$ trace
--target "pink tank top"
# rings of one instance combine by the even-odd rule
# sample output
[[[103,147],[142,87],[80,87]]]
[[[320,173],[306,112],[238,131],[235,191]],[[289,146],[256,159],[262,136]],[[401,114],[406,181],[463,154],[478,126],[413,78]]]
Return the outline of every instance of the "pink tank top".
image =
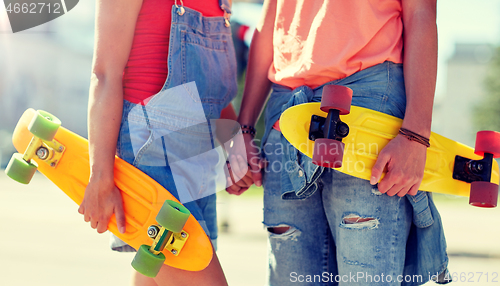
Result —
[[[175,2],[174,0],[144,0],[136,23],[134,37],[128,61],[123,74],[123,83],[124,99],[136,104],[145,104],[145,100],[160,91],[163,86],[168,74],[167,65],[168,52],[171,21],[171,9]],[[200,12],[205,16],[209,17],[216,16],[224,16],[223,10],[220,8],[218,0],[183,0],[184,7],[188,7]]]

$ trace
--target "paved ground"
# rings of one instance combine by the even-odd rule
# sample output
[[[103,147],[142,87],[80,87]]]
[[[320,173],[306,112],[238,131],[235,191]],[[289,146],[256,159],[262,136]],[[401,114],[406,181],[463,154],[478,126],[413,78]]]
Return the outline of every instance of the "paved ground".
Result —
[[[120,254],[108,250],[108,234],[98,235],[84,221],[77,211],[77,206],[41,175],[37,174],[32,184],[25,186],[12,182],[0,171],[0,285],[80,286],[81,285],[128,285],[133,254]],[[450,257],[450,269],[459,280],[462,274],[463,283],[459,282],[453,285],[469,285],[473,282],[477,285],[500,285],[500,208],[484,210],[468,207],[466,200],[453,198],[440,198],[438,201],[445,227]],[[219,198],[219,220],[229,224],[228,231],[220,234],[218,255],[224,268],[230,285],[245,286],[263,285],[265,281],[266,263],[266,234],[262,227],[262,207],[261,198],[257,195],[248,195],[236,198],[224,195]]]

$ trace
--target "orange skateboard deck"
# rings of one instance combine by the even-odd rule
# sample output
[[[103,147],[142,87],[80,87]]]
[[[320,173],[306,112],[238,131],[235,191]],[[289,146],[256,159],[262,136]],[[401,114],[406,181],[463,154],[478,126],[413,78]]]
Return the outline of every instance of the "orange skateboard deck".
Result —
[[[153,225],[157,225],[156,216],[166,200],[179,201],[157,182],[136,168],[119,158],[115,156],[114,175],[115,185],[121,190],[126,218],[126,233],[122,234],[118,230],[114,215],[110,221],[107,229],[137,250],[141,245],[151,245],[153,241],[148,235],[148,228]],[[53,141],[57,142],[56,149],[63,152],[58,159],[42,160],[35,155],[34,159],[38,165],[38,170],[56,185],[77,204],[81,204],[90,175],[88,141],[84,138],[60,126]],[[191,271],[200,271],[207,267],[212,259],[213,253],[211,242],[200,225],[194,217],[190,215],[182,231],[189,235],[180,250],[171,251],[166,248],[161,251],[166,258],[164,263],[175,268]],[[34,136],[27,128],[37,112],[32,109],[27,109],[20,119],[13,133],[13,143],[18,152],[24,153]]]
[[[377,159],[379,153],[386,145],[392,139],[397,135],[402,124],[401,119],[376,111],[355,106],[345,107],[346,103],[341,103],[346,109],[350,108],[350,113],[342,115],[342,109],[337,115],[341,121],[348,125],[346,136],[341,139],[343,145],[340,157],[341,167],[335,169],[349,175],[368,180],[371,178],[371,170]],[[427,150],[427,157],[423,179],[420,186],[420,190],[469,197],[472,183],[456,178],[455,164],[458,156],[464,157],[466,161],[460,169],[464,169],[469,160],[475,160],[480,161],[483,157],[476,154],[473,148],[444,137],[433,132],[430,138],[430,146]],[[311,138],[311,122],[321,118],[326,119],[328,113],[322,110],[320,101],[292,106],[283,112],[279,121],[279,126],[284,137],[296,148],[301,152],[314,160],[315,144],[320,137]],[[494,198],[495,204],[498,196],[499,172],[499,166],[491,155],[490,172],[485,176],[490,178],[488,183],[494,183],[489,188],[497,189],[490,192]],[[316,122],[317,126],[326,123]],[[498,145],[498,141],[490,143]]]

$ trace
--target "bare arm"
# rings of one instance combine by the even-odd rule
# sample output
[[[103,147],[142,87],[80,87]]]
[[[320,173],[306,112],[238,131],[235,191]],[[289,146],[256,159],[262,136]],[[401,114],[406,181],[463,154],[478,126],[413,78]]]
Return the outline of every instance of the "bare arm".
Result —
[[[413,131],[425,137],[429,137],[431,133],[431,127],[432,111],[435,91],[437,70],[437,37],[436,14],[436,0],[418,1],[412,1],[404,0],[403,5],[404,43],[404,72],[407,100],[407,107],[403,127]]]
[[[254,126],[259,117],[271,87],[271,83],[268,78],[268,72],[273,60],[273,33],[276,10],[276,0],[269,0],[264,3],[261,20],[259,22],[254,33],[249,53],[249,60],[243,97],[238,121],[242,124]]]
[[[243,97],[238,122],[243,125],[247,125],[254,126],[260,115],[271,88],[271,83],[268,78],[268,72],[273,60],[273,34],[276,11],[276,0],[265,0],[261,18],[257,26],[253,36],[249,54],[249,60]],[[257,186],[262,186],[261,163],[259,157],[258,150],[252,142],[254,137],[248,134],[243,135],[246,147],[247,157],[252,173],[253,180]],[[226,190],[232,194],[240,194],[249,188],[240,188],[234,185]],[[245,175],[239,174],[240,178]]]
[[[403,5],[404,49],[404,75],[406,90],[407,104],[403,127],[428,138],[431,133],[432,110],[435,90],[437,67],[437,37],[436,14],[436,0],[404,0]],[[372,184],[376,183],[379,179],[385,166],[387,165],[387,175],[379,184],[379,189],[383,194],[404,196],[407,192],[412,195],[416,194],[423,177],[426,155],[426,147],[413,141],[409,141],[399,134],[395,139],[391,141],[381,153],[377,162],[372,170]]]
[[[125,221],[123,213],[122,199],[119,191],[114,185],[114,159],[119,128],[121,121],[123,102],[122,77],[124,69],[128,59],[133,39],[136,20],[142,4],[142,0],[97,0],[94,54],[89,95],[88,118],[89,142],[89,154],[91,173],[90,181],[86,191],[84,199],[80,207],[79,212],[84,215],[85,221],[90,221],[92,226],[100,233],[105,232],[110,218],[113,212],[116,216],[120,232],[125,232]]]

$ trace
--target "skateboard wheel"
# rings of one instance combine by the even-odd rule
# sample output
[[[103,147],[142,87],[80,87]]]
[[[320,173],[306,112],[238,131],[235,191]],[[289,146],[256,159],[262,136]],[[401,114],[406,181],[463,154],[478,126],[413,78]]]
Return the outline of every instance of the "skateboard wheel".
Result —
[[[499,185],[489,182],[480,181],[476,181],[471,183],[470,197],[469,204],[475,206],[479,207],[488,208],[497,207],[498,193]]]
[[[350,109],[352,98],[353,91],[349,88],[344,86],[336,85],[326,85],[323,90],[320,109],[327,113],[331,109],[336,109],[340,111],[340,115],[345,115],[350,113]]]
[[[38,167],[37,162],[33,161],[28,162],[23,159],[23,154],[15,153],[11,158],[4,172],[11,178],[16,181],[24,184],[28,184],[31,180]]]
[[[162,226],[168,230],[177,233],[181,232],[184,226],[188,219],[191,214],[189,210],[181,204],[170,200],[166,200],[159,212],[155,220]]]
[[[476,138],[475,150],[475,154],[482,156],[484,156],[484,153],[489,153],[493,154],[494,158],[500,158],[500,132],[490,131],[478,131]]]
[[[28,126],[28,130],[34,135],[39,138],[45,141],[52,141],[57,131],[61,124],[61,122],[58,118],[47,112],[42,110],[38,110],[35,114],[32,120]]]
[[[166,258],[164,254],[160,252],[157,256],[149,251],[150,246],[146,245],[141,245],[136,254],[131,264],[134,269],[140,273],[148,277],[156,277],[156,276],[160,270],[164,263]]]
[[[332,139],[323,138],[315,139],[314,149],[313,151],[312,162],[317,165],[330,168],[339,168],[342,166],[342,162],[344,151],[345,144],[343,142]]]

